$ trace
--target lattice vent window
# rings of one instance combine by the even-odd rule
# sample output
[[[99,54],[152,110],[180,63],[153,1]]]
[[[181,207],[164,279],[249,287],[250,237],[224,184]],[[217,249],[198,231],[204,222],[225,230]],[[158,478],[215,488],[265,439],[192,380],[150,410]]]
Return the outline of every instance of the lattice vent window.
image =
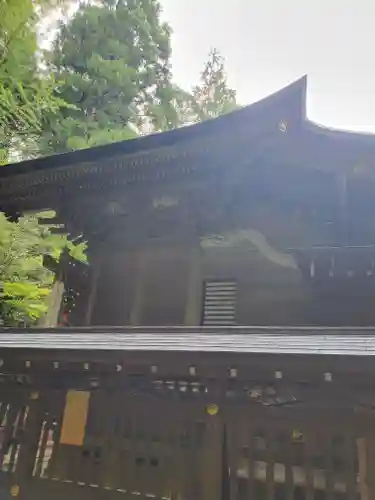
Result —
[[[235,324],[237,291],[237,285],[235,281],[225,280],[227,281],[206,281],[204,287],[204,295],[203,322],[203,326],[229,326]]]

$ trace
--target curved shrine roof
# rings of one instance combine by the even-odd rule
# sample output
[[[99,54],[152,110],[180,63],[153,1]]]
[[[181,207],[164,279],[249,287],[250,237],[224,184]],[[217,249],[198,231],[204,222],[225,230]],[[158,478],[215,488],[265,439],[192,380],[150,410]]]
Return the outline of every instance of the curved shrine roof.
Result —
[[[341,131],[323,127],[308,120],[306,116],[306,98],[307,78],[303,77],[290,85],[258,102],[214,119],[170,131],[82,150],[35,159],[5,166],[0,169],[0,210],[40,208],[40,194],[49,191],[49,197],[53,199],[77,188],[85,190],[96,189],[98,185],[123,185],[137,182],[159,180],[209,167],[215,168],[225,160],[234,163],[238,161],[251,163],[252,158],[261,164],[296,167],[305,167],[320,171],[351,172],[361,171],[375,178],[375,135]]]
[[[271,118],[275,113],[279,114],[280,121],[278,125],[284,121],[284,117],[292,118],[294,126],[299,125],[313,140],[330,141],[336,145],[345,145],[360,150],[369,148],[375,152],[375,134],[340,130],[319,125],[307,119],[306,114],[306,101],[307,77],[305,76],[281,90],[257,102],[214,119],[165,132],[152,134],[134,139],[61,154],[53,155],[6,165],[0,169],[0,180],[5,177],[53,168],[66,167],[73,164],[85,163],[119,155],[124,156],[154,150],[168,146],[188,145],[190,141],[211,137],[227,130],[234,130],[248,125],[255,120]],[[285,122],[286,126],[289,127],[289,123]]]
[[[275,109],[294,111],[301,119],[305,114],[306,76],[279,91],[255,103],[214,119],[165,132],[152,134],[134,139],[122,141],[86,149],[24,161],[7,165],[0,170],[0,180],[4,177],[27,173],[34,171],[61,167],[103,159],[108,159],[109,156],[128,155],[133,155],[137,153],[155,150],[163,147],[185,145],[191,141],[214,136],[229,129],[232,130],[245,125],[252,121],[269,115]]]

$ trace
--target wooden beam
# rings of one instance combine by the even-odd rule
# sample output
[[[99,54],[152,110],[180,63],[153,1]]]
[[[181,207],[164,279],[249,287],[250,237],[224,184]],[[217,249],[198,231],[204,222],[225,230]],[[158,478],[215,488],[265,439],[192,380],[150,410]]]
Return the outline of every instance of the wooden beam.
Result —
[[[86,391],[81,391],[71,390],[67,392],[62,426],[60,440],[60,444],[72,445],[79,446],[83,445],[90,398],[90,392]]]
[[[368,482],[369,477],[371,474],[368,468],[368,444],[365,438],[358,438],[357,441],[358,467],[358,476],[360,499],[363,500],[373,500],[375,492],[371,493],[369,489]]]
[[[223,424],[220,415],[220,409],[218,409],[218,413],[211,413],[207,421],[204,447],[202,451],[202,465],[203,463],[202,472],[202,500],[217,500],[222,498],[222,488],[223,484],[222,480],[223,440]]]
[[[40,322],[40,326],[45,328],[49,328],[58,326],[59,315],[60,313],[62,301],[65,289],[63,281],[56,279],[49,297],[48,298],[48,308],[47,313],[43,317]]]
[[[92,262],[93,267],[90,274],[90,289],[88,298],[87,302],[87,306],[85,318],[85,322],[84,324],[88,326],[92,324],[92,315],[96,304],[98,284],[101,272],[101,262],[97,261]]]
[[[133,303],[130,315],[130,324],[133,326],[137,326],[142,324],[141,321],[144,291],[145,271],[145,265],[147,257],[146,250],[138,250],[137,261],[137,266],[134,291]]]
[[[187,296],[185,312],[184,324],[188,326],[195,326],[200,324],[202,300],[202,290],[203,286],[202,284],[201,261],[201,254],[200,247],[198,246],[192,248],[190,251],[188,279],[187,286]]]

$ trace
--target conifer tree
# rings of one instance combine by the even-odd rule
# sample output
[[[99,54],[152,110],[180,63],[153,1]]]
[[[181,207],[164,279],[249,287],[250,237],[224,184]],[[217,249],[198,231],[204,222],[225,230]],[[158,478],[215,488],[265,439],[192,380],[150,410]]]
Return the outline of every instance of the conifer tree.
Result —
[[[171,101],[170,46],[170,28],[160,20],[160,6],[158,0],[104,0],[100,3],[81,5],[73,18],[62,25],[49,58],[50,67],[56,79],[64,83],[59,90],[59,97],[76,108],[63,110],[59,119],[44,130],[40,148],[46,153],[67,151],[127,139],[136,135],[135,129],[142,128],[145,122],[153,122],[154,129],[170,128],[167,117]],[[165,110],[161,117],[160,108]]]
[[[224,58],[215,48],[210,53],[201,76],[201,82],[193,89],[191,103],[191,113],[194,121],[196,122],[214,118],[234,110],[238,107],[236,100],[236,91],[232,89],[228,86]]]

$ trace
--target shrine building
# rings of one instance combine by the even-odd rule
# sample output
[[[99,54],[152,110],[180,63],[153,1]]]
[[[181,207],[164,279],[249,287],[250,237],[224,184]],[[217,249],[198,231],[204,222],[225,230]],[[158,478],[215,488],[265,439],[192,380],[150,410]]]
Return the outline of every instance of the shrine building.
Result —
[[[375,500],[375,135],[334,130],[313,123],[306,115],[306,77],[262,100],[213,120],[128,141],[8,165],[0,168],[0,210],[13,220],[26,213],[53,210],[64,232],[88,241],[88,265],[76,263],[64,255],[57,267],[49,312],[37,328],[0,330],[0,490],[5,498],[75,500]]]
[[[66,293],[75,293],[74,307],[70,313],[70,324],[76,326],[90,325],[107,326],[141,325],[154,326],[179,325],[287,325],[362,326],[375,324],[373,301],[375,290],[375,173],[374,163],[375,140],[374,136],[332,130],[314,124],[306,118],[306,80],[302,79],[260,102],[210,121],[160,134],[6,166],[0,170],[0,209],[13,216],[29,210],[54,209],[57,219],[73,237],[82,234],[89,244],[89,268],[71,265],[63,270]]]

